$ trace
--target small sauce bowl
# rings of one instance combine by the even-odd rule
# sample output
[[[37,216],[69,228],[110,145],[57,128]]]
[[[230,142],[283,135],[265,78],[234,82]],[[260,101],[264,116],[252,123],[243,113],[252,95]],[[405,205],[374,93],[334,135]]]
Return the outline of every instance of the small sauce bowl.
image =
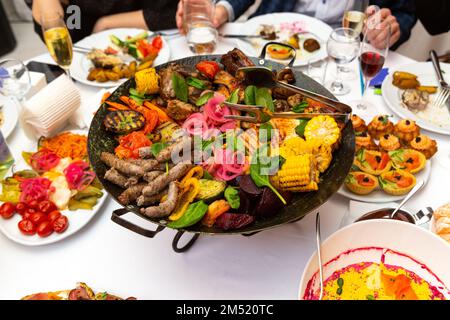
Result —
[[[391,219],[390,217],[391,213],[396,209],[392,208],[382,208],[384,209],[380,209],[369,212],[365,214],[356,220],[355,222],[370,220],[375,219]],[[393,219],[393,220],[397,220],[409,223],[416,224],[416,221],[411,213],[408,212],[402,209],[398,210]]]

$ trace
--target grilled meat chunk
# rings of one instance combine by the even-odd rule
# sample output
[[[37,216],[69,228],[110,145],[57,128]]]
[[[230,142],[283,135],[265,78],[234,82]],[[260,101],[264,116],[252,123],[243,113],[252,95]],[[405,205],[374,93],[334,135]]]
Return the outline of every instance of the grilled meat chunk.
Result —
[[[142,192],[144,196],[151,196],[156,194],[167,187],[170,183],[184,176],[193,166],[190,162],[179,162],[176,166],[169,170],[168,174],[162,174],[157,177],[150,183],[144,188]]]
[[[189,137],[185,138],[182,138],[178,140],[164,149],[160,151],[160,153],[156,156],[156,160],[161,163],[164,163],[172,159],[172,155],[180,155],[181,151],[188,150],[190,153],[192,146],[192,139]]]
[[[126,185],[128,181],[128,179],[127,177],[123,175],[114,168],[109,168],[111,169],[107,170],[103,178],[118,186],[124,188],[126,188]]]
[[[121,59],[114,55],[109,55],[103,52],[102,50],[98,49],[94,49],[87,54],[87,58],[92,61],[92,62],[96,68],[102,68],[111,69],[116,66],[121,65],[124,63]]]
[[[280,99],[276,99],[275,101],[274,99],[274,103],[275,111],[278,112],[286,112],[290,111],[291,108],[286,100]]]
[[[155,195],[148,197],[141,195],[136,201],[137,205],[141,207],[144,206],[149,206],[160,202],[163,197],[168,194],[168,188]]]
[[[144,116],[140,113],[136,111],[130,110],[121,110],[117,111],[113,111],[107,114],[104,120],[104,124],[107,131],[110,131],[119,134],[125,134],[142,129],[145,125],[146,122]]]
[[[229,91],[230,92],[231,92],[237,88],[239,84],[237,79],[234,77],[229,73],[225,71],[221,70],[216,75],[214,79],[214,83],[216,84],[220,84],[226,86]]]
[[[292,109],[294,107],[301,103],[303,100],[303,96],[300,94],[295,94],[287,98],[287,101],[290,107],[291,105]]]
[[[136,200],[142,193],[144,188],[149,184],[146,183],[139,183],[135,185],[130,187],[123,192],[122,193],[118,198],[119,202],[124,206],[129,204]]]
[[[182,101],[174,99],[175,100],[170,100],[168,103],[167,110],[167,114],[173,119],[178,121],[182,121],[188,118],[192,113],[196,112],[196,108],[191,104],[190,103],[186,103]]]
[[[143,176],[145,172],[143,168],[128,161],[122,160],[115,156],[114,154],[106,152],[102,152],[101,157],[100,157],[103,162],[110,167],[116,169],[126,176],[134,176],[141,177]]]
[[[220,61],[224,66],[226,71],[230,73],[231,75],[236,76],[236,73],[239,68],[243,67],[254,66],[254,63],[240,50],[236,48],[222,56],[222,57]]]
[[[162,202],[157,206],[149,207],[145,209],[141,209],[142,213],[151,218],[162,218],[170,215],[175,208],[178,199],[179,189],[177,182],[171,181],[169,186],[166,200]]]

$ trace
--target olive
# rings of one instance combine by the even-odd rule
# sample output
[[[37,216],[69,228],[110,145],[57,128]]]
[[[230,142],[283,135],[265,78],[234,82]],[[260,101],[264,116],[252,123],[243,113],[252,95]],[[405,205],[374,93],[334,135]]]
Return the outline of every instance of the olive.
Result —
[[[421,141],[421,137],[416,137],[415,142],[418,143]]]
[[[411,122],[408,120],[407,120],[404,122],[408,125],[410,125]]]
[[[382,162],[381,161],[381,157],[377,155],[375,158],[375,159],[377,162],[378,163]]]
[[[385,140],[389,139],[389,134],[385,134],[387,135],[384,135],[384,139],[387,139]]]

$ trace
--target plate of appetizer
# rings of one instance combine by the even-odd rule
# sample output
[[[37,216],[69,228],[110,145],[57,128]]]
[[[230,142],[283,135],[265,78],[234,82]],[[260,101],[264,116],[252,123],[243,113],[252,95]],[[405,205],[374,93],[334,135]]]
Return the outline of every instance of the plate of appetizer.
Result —
[[[18,120],[18,114],[17,105],[8,99],[0,99],[0,129],[5,139],[9,137],[9,136],[14,130],[17,124]]]
[[[144,69],[167,62],[170,58],[170,47],[164,38],[160,36],[155,36],[152,32],[139,29],[127,28],[119,28],[104,31],[91,35],[76,43],[75,46],[88,49],[86,53],[74,52],[73,60],[70,71],[73,78],[82,83],[93,86],[102,87],[113,87],[119,85],[133,76],[135,72]]]
[[[236,74],[240,67],[253,65],[260,60],[245,56],[238,48],[226,54],[188,57],[136,73],[135,77],[121,86],[101,105],[94,118],[89,131],[89,154],[96,173],[105,188],[124,208],[113,214],[113,221],[142,234],[142,228],[121,223],[120,215],[131,212],[162,227],[166,227],[185,232],[209,234],[239,234],[260,231],[300,219],[326,201],[343,183],[351,167],[354,154],[354,133],[350,125],[326,115],[327,106],[301,95],[245,84]],[[224,104],[226,100],[230,102],[250,105],[261,104],[274,111],[324,113],[309,120],[273,119],[262,124],[242,123],[227,117],[239,113]],[[291,83],[332,98],[328,91],[302,73],[286,70],[283,65],[268,61],[283,78],[289,71]]]
[[[323,295],[323,300],[446,300],[450,298],[450,276],[448,272],[450,261],[447,257],[450,253],[450,248],[446,242],[430,232],[412,224],[396,220],[379,219],[354,223],[339,230],[333,234],[322,243],[322,253],[324,286]],[[299,299],[306,300],[319,300],[319,277],[317,253],[313,253],[305,268],[300,282]]]
[[[22,152],[22,160],[17,160],[11,173],[1,182],[0,231],[7,237],[13,241],[28,246],[35,246],[44,245],[60,241],[72,235],[85,226],[95,215],[99,211],[107,196],[91,168],[87,158],[87,136],[79,132],[63,132],[53,137],[40,139],[37,146],[31,146]]]
[[[129,297],[125,299],[118,296],[110,293],[104,290],[94,290],[85,283],[81,282],[80,281],[74,289],[54,291],[52,292],[42,292],[28,295],[20,299],[23,300],[137,300],[133,297]]]
[[[343,186],[339,189],[338,193],[351,199],[366,202],[390,202],[403,199],[410,190],[414,187],[418,180],[423,180],[426,185],[431,173],[431,164],[429,160],[437,151],[437,145],[436,141],[421,133],[421,129],[414,120],[402,119],[394,125],[387,115],[376,115],[368,125],[358,115],[351,115],[355,133],[356,154],[352,168]]]
[[[244,34],[253,35],[260,35],[265,38],[247,39],[249,40],[237,39],[238,46],[243,52],[250,56],[257,56],[265,44],[269,41],[275,41],[285,43],[290,45],[296,49],[296,58],[294,62],[294,66],[303,66],[308,64],[308,62],[315,62],[324,59],[328,56],[326,47],[326,43],[332,31],[331,27],[325,23],[315,18],[300,14],[294,13],[274,13],[255,17],[245,22],[242,27]],[[282,63],[286,63],[293,56],[289,49],[278,45],[272,45],[268,50],[268,57],[273,60]]]
[[[436,234],[450,244],[450,203],[440,207],[434,211],[431,221],[429,225],[430,227],[430,231]]]
[[[433,105],[433,101],[438,96],[440,89],[434,69],[431,62],[418,62],[397,69],[388,75],[383,82],[382,87],[382,95],[389,108],[399,117],[413,119],[424,129],[433,132],[450,135],[450,106],[437,107]],[[445,77],[449,82],[450,64],[441,63],[441,67]]]

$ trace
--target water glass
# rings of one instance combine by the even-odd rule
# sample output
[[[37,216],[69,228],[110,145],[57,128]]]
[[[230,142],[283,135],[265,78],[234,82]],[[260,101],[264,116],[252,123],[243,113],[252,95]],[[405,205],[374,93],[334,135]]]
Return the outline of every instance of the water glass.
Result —
[[[31,80],[29,72],[27,68],[22,61],[13,59],[7,59],[3,60],[0,60],[0,94],[1,94],[7,97],[15,98],[20,101],[24,99],[31,87]]]
[[[184,19],[183,23],[186,34],[188,46],[193,53],[198,54],[206,54],[211,53],[216,49],[218,38],[218,33],[213,25],[214,3],[212,0],[184,0],[183,3]]]

